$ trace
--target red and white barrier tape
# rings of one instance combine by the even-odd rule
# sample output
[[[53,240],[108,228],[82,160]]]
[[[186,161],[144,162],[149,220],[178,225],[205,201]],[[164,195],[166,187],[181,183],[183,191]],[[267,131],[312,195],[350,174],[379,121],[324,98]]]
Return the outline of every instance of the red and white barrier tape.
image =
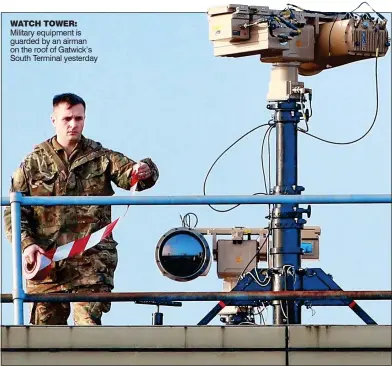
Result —
[[[23,274],[26,279],[31,280],[42,280],[50,274],[51,268],[51,264],[54,262],[66,259],[82,253],[100,243],[104,239],[109,236],[121,217],[119,217],[101,229],[84,237],[56,248],[48,251],[43,254],[37,252],[35,260],[32,264],[28,264],[24,259],[23,266]],[[132,173],[131,178],[131,187],[130,191],[132,196],[135,193],[138,181],[136,174]],[[128,206],[123,216],[124,217],[128,210],[129,206]]]

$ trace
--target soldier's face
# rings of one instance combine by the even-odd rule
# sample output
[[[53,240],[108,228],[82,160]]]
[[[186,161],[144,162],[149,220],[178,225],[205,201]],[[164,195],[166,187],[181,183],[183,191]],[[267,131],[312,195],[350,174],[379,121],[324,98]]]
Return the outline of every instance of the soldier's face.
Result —
[[[54,108],[53,113],[51,119],[56,131],[57,136],[60,140],[72,142],[73,141],[78,141],[81,137],[83,131],[85,119],[85,113],[84,108],[82,104],[78,104],[74,106],[70,107],[70,105],[66,103],[61,103]]]

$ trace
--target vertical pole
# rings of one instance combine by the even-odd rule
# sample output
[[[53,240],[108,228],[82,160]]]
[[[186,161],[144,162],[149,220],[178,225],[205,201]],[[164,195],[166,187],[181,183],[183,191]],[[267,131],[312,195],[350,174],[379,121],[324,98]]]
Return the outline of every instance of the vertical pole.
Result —
[[[268,99],[276,103],[269,104],[268,108],[274,110],[274,119],[276,126],[276,184],[273,194],[287,195],[300,194],[302,187],[298,187],[297,178],[297,125],[300,119],[299,106],[297,102],[299,98],[293,90],[298,84],[297,64],[274,64],[272,68],[270,87]],[[272,291],[294,290],[294,277],[287,274],[287,266],[292,266],[291,272],[301,267],[301,230],[305,221],[297,212],[298,204],[275,204],[271,215],[273,243],[269,253],[273,269],[272,286]],[[273,324],[301,324],[301,308],[294,300],[286,301],[273,300]]]
[[[22,194],[19,192],[12,192],[10,195],[11,217],[12,231],[12,256],[13,278],[13,290],[14,320],[14,325],[24,325],[23,306],[25,294],[23,289],[22,274],[22,261],[21,238],[21,208]]]

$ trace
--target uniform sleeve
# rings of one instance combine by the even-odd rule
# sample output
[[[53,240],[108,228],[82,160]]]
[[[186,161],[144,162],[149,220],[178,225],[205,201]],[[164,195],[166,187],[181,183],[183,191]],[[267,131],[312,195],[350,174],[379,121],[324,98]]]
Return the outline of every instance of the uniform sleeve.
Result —
[[[110,163],[110,172],[111,180],[119,187],[126,190],[130,190],[130,176],[133,167],[136,163],[135,161],[118,152],[113,151],[109,151],[108,156]],[[149,165],[150,169],[152,170],[152,174],[148,179],[142,180],[138,182],[137,190],[142,191],[150,188],[154,186],[159,177],[159,172],[157,167],[155,163],[149,158],[141,159],[141,162],[144,162]]]
[[[31,206],[21,206],[21,233],[22,251],[29,246],[36,243],[33,232],[32,228],[33,214],[33,210]],[[29,195],[29,189],[24,169],[23,164],[14,172],[11,182],[10,192],[20,192],[24,195]],[[7,206],[4,212],[5,232],[7,238],[12,244],[12,235],[11,214],[11,210],[10,206]]]

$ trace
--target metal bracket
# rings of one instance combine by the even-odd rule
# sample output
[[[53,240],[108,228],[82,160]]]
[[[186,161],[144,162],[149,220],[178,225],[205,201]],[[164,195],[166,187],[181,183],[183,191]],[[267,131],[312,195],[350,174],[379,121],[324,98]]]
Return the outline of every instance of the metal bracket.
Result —
[[[296,211],[290,210],[292,211],[283,211],[282,213],[282,209],[277,207],[272,210],[272,214],[271,218],[274,219],[287,219],[292,218],[290,219],[298,218],[300,214]]]
[[[243,241],[244,229],[242,228],[233,228],[232,235],[232,239],[234,244],[239,244]]]
[[[287,194],[291,195],[290,194],[294,195],[297,194],[301,194],[301,192],[305,191],[305,188],[302,186],[292,185],[294,186],[274,186],[271,190],[271,194],[278,194],[276,195],[282,194],[284,195]]]
[[[271,255],[278,254],[302,254],[302,252],[301,248],[289,250],[286,250],[286,249],[282,247],[277,247],[279,248],[270,248],[270,251],[269,251]]]
[[[298,222],[284,223],[278,223],[274,222],[272,225],[272,229],[282,229],[280,228],[287,229],[303,229],[304,223],[305,225],[307,221],[303,219],[299,219]]]

